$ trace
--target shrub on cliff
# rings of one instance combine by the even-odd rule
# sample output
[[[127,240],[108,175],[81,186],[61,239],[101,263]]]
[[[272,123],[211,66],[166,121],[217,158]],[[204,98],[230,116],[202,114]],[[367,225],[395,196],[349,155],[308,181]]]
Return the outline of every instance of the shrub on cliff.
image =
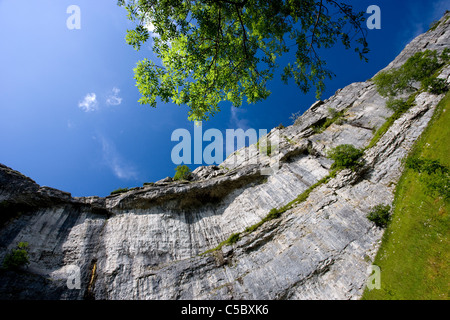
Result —
[[[399,68],[380,72],[374,79],[379,94],[386,97],[390,100],[402,93],[414,91],[416,82],[421,83],[423,89],[435,94],[445,93],[447,86],[445,81],[436,80],[436,72],[444,65],[448,62],[448,51],[444,50],[439,57],[436,51],[427,50],[422,52],[418,52],[412,56]]]
[[[334,169],[343,169],[348,168],[353,170],[357,168],[361,164],[360,159],[363,154],[362,150],[356,148],[352,145],[347,144],[343,144],[331,149],[328,153],[328,157],[335,161],[334,162],[331,168]]]
[[[186,180],[190,177],[191,173],[191,171],[189,167],[185,165],[178,165],[175,170],[176,172],[173,178],[174,181],[179,180]]]
[[[13,270],[29,264],[29,260],[27,248],[28,248],[28,243],[26,242],[20,242],[15,249],[11,250],[5,257],[3,263],[3,268]]]
[[[446,80],[445,79],[437,78],[428,78],[423,81],[423,85],[427,91],[428,91],[433,94],[437,95],[446,93],[448,90],[448,85]]]
[[[390,215],[391,207],[388,205],[383,205],[381,204],[374,207],[367,216],[368,219],[376,224],[376,226],[384,228],[385,227],[386,227],[390,219]]]

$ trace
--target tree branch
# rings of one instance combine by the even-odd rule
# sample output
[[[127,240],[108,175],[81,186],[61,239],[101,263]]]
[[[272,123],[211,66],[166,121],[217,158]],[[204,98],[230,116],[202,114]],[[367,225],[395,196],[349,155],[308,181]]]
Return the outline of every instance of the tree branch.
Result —
[[[245,6],[248,0],[245,0],[241,2],[236,2],[228,0],[214,0],[217,2],[221,2],[234,5],[235,6],[241,7],[241,8]]]
[[[337,7],[338,7],[341,12],[350,17],[350,18],[353,22],[354,25],[357,26],[362,35],[364,42],[364,47],[366,47],[365,43],[366,44],[367,43],[366,38],[366,32],[365,34],[364,29],[361,28],[361,26],[356,20],[353,14],[348,14],[348,12],[339,5],[340,4],[333,0],[326,0],[329,2],[333,4]]]
[[[323,4],[322,0],[320,2],[320,6],[319,11],[317,15],[312,34],[312,37],[308,51],[309,52],[310,52],[312,48],[313,50],[315,52],[313,48],[312,47],[314,42],[315,37],[315,33],[318,25],[319,24],[319,20],[321,15]]]
[[[246,31],[240,14],[239,8],[240,7],[236,6],[236,9],[241,26],[241,27],[243,31],[243,42],[244,50],[246,58],[248,58],[248,53],[246,45],[247,39]]]

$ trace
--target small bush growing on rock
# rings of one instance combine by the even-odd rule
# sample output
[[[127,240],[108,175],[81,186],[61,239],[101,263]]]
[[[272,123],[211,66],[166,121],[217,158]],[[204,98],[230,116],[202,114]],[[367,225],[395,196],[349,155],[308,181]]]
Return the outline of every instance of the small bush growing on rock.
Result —
[[[3,268],[13,270],[29,264],[29,260],[27,248],[28,248],[28,243],[26,242],[20,242],[17,246],[17,248],[12,250],[12,251],[5,256],[3,263]]]
[[[360,164],[359,160],[363,154],[362,150],[356,148],[352,145],[347,144],[343,144],[331,149],[328,153],[328,157],[335,161],[334,162],[331,168],[334,169],[343,169],[348,168],[353,170],[357,168]]]
[[[383,205],[381,204],[374,207],[367,216],[367,217],[370,221],[374,222],[376,226],[383,228],[386,227],[390,219],[390,215],[391,207],[388,205]]]
[[[427,78],[427,79],[423,81],[423,85],[427,91],[428,91],[433,94],[437,95],[446,93],[448,90],[448,85],[446,80],[445,79],[437,78]]]
[[[445,48],[442,52],[440,56],[440,59],[444,62],[446,63],[450,61],[450,50],[449,48]]]
[[[176,172],[173,178],[174,181],[181,180],[186,180],[190,177],[191,173],[191,171],[189,167],[185,165],[178,165],[175,170]]]

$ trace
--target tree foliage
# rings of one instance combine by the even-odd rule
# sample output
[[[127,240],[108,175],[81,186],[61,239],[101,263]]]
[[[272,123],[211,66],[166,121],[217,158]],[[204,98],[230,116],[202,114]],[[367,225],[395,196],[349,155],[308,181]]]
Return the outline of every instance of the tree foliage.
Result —
[[[438,95],[446,93],[448,90],[448,86],[447,81],[446,79],[429,77],[431,78],[424,79],[423,84],[424,88],[431,93]]]
[[[222,101],[230,101],[234,107],[241,106],[245,97],[248,103],[255,103],[268,97],[270,93],[267,85],[279,67],[278,58],[295,47],[295,60],[284,66],[281,78],[286,84],[292,78],[301,91],[307,93],[314,85],[318,96],[323,92],[325,80],[334,76],[318,53],[320,48],[329,48],[340,42],[348,49],[354,46],[361,59],[366,59],[368,48],[362,23],[365,19],[364,12],[354,12],[352,6],[332,0],[153,0],[119,0],[118,5],[127,8],[128,18],[137,23],[136,29],[127,31],[126,41],[138,51],[145,42],[151,40],[154,52],[160,63],[147,59],[138,62],[135,72],[136,84],[142,96],[138,102],[156,107],[157,97],[163,102],[172,102],[179,105],[184,104],[190,107],[189,120],[206,120],[220,110],[218,105]]]
[[[426,50],[425,51],[416,53],[412,56],[399,68],[380,72],[374,77],[374,81],[377,87],[379,94],[385,97],[388,97],[391,103],[395,97],[405,92],[411,92],[415,90],[414,84],[417,82],[421,84],[423,88],[430,91],[430,92],[439,94],[446,91],[446,82],[436,79],[436,71],[448,62],[448,50],[444,50],[439,56],[436,51]]]

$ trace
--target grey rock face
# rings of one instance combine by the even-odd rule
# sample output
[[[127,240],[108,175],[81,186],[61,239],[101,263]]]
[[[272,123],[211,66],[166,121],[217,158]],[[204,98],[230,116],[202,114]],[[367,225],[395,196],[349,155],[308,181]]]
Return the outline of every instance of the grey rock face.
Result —
[[[314,104],[293,126],[272,130],[267,137],[280,152],[267,157],[255,144],[231,154],[220,166],[200,167],[193,171],[191,181],[174,182],[168,179],[114,196],[73,198],[67,193],[38,185],[32,180],[5,166],[0,165],[0,247],[0,261],[21,240],[29,243],[30,265],[22,271],[0,271],[0,298],[94,299],[358,299],[363,292],[370,264],[376,253],[383,232],[365,217],[376,204],[392,202],[394,189],[402,170],[402,160],[427,125],[441,97],[424,92],[416,97],[415,105],[396,122],[374,147],[367,149],[364,155],[364,167],[358,171],[343,170],[334,178],[312,191],[306,201],[285,212],[281,217],[267,222],[253,232],[245,232],[246,228],[262,220],[271,209],[284,206],[328,174],[332,163],[326,156],[327,149],[342,144],[352,144],[360,149],[367,146],[374,133],[392,113],[371,81],[348,85],[328,99]],[[416,51],[430,49],[442,50],[449,47],[450,20],[444,23],[446,15],[437,29],[415,39],[387,68],[397,67]],[[333,124],[321,132],[315,132],[312,127],[323,122],[329,115],[329,107],[344,113],[341,122]],[[232,234],[240,232],[240,240],[236,243],[205,254]],[[80,289],[69,289],[67,280],[72,278],[74,268],[79,271]],[[281,166],[270,175],[261,173],[275,162]],[[440,75],[446,79],[450,71],[448,67]]]

